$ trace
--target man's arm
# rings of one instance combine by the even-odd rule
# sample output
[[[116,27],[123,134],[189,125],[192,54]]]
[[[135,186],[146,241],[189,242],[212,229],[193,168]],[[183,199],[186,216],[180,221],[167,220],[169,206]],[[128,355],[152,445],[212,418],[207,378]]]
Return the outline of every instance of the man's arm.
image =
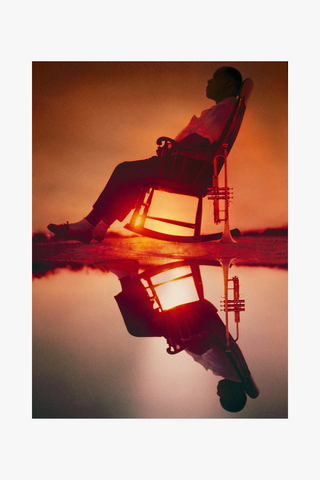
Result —
[[[209,154],[212,152],[213,144],[210,144],[210,139],[203,137],[196,133],[192,133],[179,141],[174,140],[167,137],[161,137],[157,140],[169,140],[169,143],[172,143],[172,147],[169,144],[169,153],[171,148],[173,153],[176,149],[179,154],[185,155],[192,158],[196,158],[200,160],[207,160]],[[157,149],[157,153],[159,157],[162,155],[163,147],[161,146]]]
[[[196,133],[192,133],[181,140],[179,143],[187,146],[194,147],[205,147],[210,145],[210,141],[208,138],[201,136]]]
[[[192,133],[178,142],[182,145],[182,149],[179,148],[179,153],[201,160],[207,160],[208,156],[212,151],[212,146],[209,139],[200,135],[196,133]],[[187,147],[185,150],[183,146]]]

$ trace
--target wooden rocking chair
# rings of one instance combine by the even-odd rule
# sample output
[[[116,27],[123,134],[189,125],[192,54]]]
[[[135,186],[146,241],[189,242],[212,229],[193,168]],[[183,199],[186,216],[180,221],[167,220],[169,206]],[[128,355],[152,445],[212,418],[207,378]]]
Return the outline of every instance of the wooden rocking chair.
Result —
[[[152,238],[177,242],[198,242],[223,239],[227,241],[232,241],[231,234],[235,235],[241,233],[237,229],[230,231],[228,209],[229,201],[231,197],[230,190],[227,185],[227,157],[234,143],[240,128],[246,108],[247,102],[253,88],[253,83],[251,79],[246,79],[243,83],[239,93],[232,113],[218,142],[214,143],[210,152],[201,169],[191,185],[185,185],[181,181],[187,158],[193,158],[201,152],[201,148],[188,147],[168,137],[159,137],[157,143],[161,148],[160,160],[162,172],[165,161],[170,157],[183,154],[184,158],[178,180],[173,180],[172,176],[168,180],[164,180],[160,174],[158,178],[146,178],[141,186],[141,193],[129,223],[124,227],[133,232]],[[193,223],[159,217],[148,216],[155,190],[160,190],[166,192],[198,198],[195,219]],[[203,196],[213,200],[214,210],[214,219],[215,223],[225,222],[224,233],[206,234],[201,234]],[[161,232],[145,227],[146,220],[152,220],[190,229],[194,231],[192,235],[175,235]],[[225,187],[218,187],[218,176],[223,164],[225,172]],[[212,188],[208,188],[208,181],[200,180],[205,177],[212,176],[212,164],[213,166],[213,179]],[[219,205],[220,200],[224,201],[225,206],[222,217]],[[176,165],[173,161],[171,176]]]

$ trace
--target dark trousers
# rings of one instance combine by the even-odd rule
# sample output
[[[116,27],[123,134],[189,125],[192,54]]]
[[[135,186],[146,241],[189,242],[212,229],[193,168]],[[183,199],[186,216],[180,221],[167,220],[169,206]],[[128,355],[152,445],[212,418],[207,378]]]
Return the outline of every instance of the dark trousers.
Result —
[[[100,213],[102,219],[107,225],[111,225],[115,220],[123,221],[125,218],[135,206],[141,191],[141,183],[147,178],[157,178],[162,173],[162,179],[169,179],[173,168],[173,175],[172,180],[177,181],[182,164],[183,156],[178,157],[173,166],[174,158],[168,158],[165,163],[161,172],[160,157],[155,156],[148,159],[121,163],[114,170],[109,180],[104,189],[93,206],[96,211]],[[190,185],[196,177],[203,165],[203,162],[189,158],[187,161],[181,181],[184,185]],[[212,176],[207,174],[208,186],[209,186]]]

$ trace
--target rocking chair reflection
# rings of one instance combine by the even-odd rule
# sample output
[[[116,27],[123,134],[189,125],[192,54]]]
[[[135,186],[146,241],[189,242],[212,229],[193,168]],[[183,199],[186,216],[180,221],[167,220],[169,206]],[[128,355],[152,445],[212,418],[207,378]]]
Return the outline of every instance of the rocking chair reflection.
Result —
[[[182,259],[181,261],[173,262],[148,269],[138,276],[149,297],[154,303],[154,308],[161,313],[166,312],[168,329],[171,330],[171,334],[167,339],[168,346],[167,353],[171,354],[176,354],[187,348],[188,345],[197,338],[198,334],[193,331],[191,326],[185,319],[185,313],[183,310],[191,304],[199,304],[200,308],[205,301],[203,284],[200,270],[200,262],[196,260],[187,261]],[[189,297],[186,303],[180,304],[173,308],[169,308],[163,303],[164,299],[159,292],[163,286],[171,284],[173,282],[182,282],[188,279],[190,279],[193,286],[194,294],[193,302]],[[215,266],[221,266],[218,260],[203,260],[201,264]],[[169,275],[162,276],[167,272],[173,272]],[[171,316],[175,318],[173,322],[170,321]],[[180,317],[180,322],[175,319]],[[171,322],[174,328],[170,328]]]
[[[198,316],[202,309],[207,310],[209,305],[204,296],[204,289],[200,266],[218,266],[223,268],[224,288],[224,300],[221,301],[221,310],[225,311],[226,323],[226,351],[230,353],[230,343],[237,342],[239,335],[240,312],[244,310],[244,300],[239,298],[239,281],[238,277],[228,278],[229,269],[233,259],[225,258],[227,259],[203,260],[182,260],[150,268],[137,276],[144,287],[149,297],[154,303],[154,308],[160,312],[166,312],[167,317],[170,318],[170,312],[172,312],[174,328],[173,333],[167,340],[169,346],[167,350],[168,354],[175,354],[185,349],[190,343],[196,339],[198,335],[198,331],[193,331],[194,325],[189,317],[189,324],[184,318],[189,305],[192,303],[194,308],[198,303],[199,307]],[[164,299],[162,294],[158,294],[161,288],[174,282],[182,282],[190,279],[193,293],[193,299],[188,298],[186,302],[173,308],[169,308],[163,303]],[[234,340],[230,335],[228,317],[228,312],[234,312],[234,319],[237,331],[237,335]],[[236,284],[231,290],[228,285],[231,279]],[[228,292],[232,290],[234,294],[234,299],[229,299]],[[206,325],[204,320],[203,329],[210,329],[210,324]],[[190,290],[186,289],[186,284],[184,284],[183,289],[188,291],[188,295],[190,295]],[[169,271],[171,272],[169,276],[164,274]],[[180,323],[175,319],[180,316]],[[207,317],[204,313],[203,318]]]
[[[158,178],[146,178],[141,186],[141,193],[129,223],[124,227],[133,232],[152,238],[177,242],[198,242],[223,239],[221,240],[227,242],[234,242],[232,236],[240,233],[238,229],[230,230],[228,209],[231,196],[231,192],[227,184],[227,157],[234,143],[240,128],[246,108],[247,102],[253,88],[253,83],[251,79],[246,79],[243,83],[239,93],[232,113],[218,142],[214,143],[210,152],[201,169],[191,185],[186,185],[181,182],[185,167],[187,158],[196,158],[197,154],[201,153],[201,148],[187,147],[176,141],[167,137],[158,138],[157,143],[161,148],[160,160],[162,172],[167,159],[175,156],[169,180],[163,179],[160,174]],[[197,198],[197,208],[194,222],[188,222],[159,217],[149,216],[148,213],[156,190]],[[224,221],[224,233],[201,234],[203,198],[208,195],[209,200],[213,200],[214,214],[214,223],[218,224]],[[145,226],[147,219],[193,230],[193,235],[177,235],[161,232]],[[178,180],[173,180],[173,172],[177,156],[184,156]],[[224,165],[224,187],[218,187],[218,176]],[[208,188],[208,175],[212,176],[212,164],[213,170],[212,188]],[[220,201],[224,201],[224,209],[220,209]]]
[[[224,260],[184,260],[150,268],[137,275],[149,297],[154,303],[153,308],[161,314],[168,330],[167,345],[168,343],[167,353],[173,355],[209,338],[212,324],[212,319],[217,310],[205,297],[200,266],[222,266],[224,275],[228,273],[232,259]],[[255,398],[260,394],[256,386],[243,356],[236,344],[237,340],[229,335],[228,327],[226,324],[226,338],[221,344],[226,345],[225,352],[242,382],[246,392],[250,397]],[[184,281],[190,279],[196,292],[196,300],[166,309],[159,295],[159,288],[172,282]],[[237,325],[237,338],[238,334],[239,313],[244,310],[242,303],[238,311],[235,306],[237,299],[231,301],[232,305],[227,306],[227,310],[235,312],[235,321]],[[172,272],[169,280],[160,276],[168,271]],[[225,289],[226,299],[229,298]],[[225,304],[229,304],[228,299]],[[240,290],[236,287],[235,291]]]

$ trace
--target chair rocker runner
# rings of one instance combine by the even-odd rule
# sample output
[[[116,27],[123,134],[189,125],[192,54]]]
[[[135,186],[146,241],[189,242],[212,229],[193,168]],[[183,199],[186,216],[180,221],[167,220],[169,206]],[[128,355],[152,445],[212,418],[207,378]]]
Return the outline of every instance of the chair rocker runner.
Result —
[[[248,78],[243,83],[239,93],[232,113],[220,137],[219,141],[212,144],[212,148],[205,160],[198,160],[204,164],[190,185],[185,185],[181,181],[188,158],[196,158],[201,152],[201,148],[188,147],[168,137],[159,137],[156,144],[161,147],[157,152],[160,163],[160,174],[158,178],[146,178],[141,186],[141,192],[130,221],[125,228],[133,232],[152,238],[177,242],[198,242],[214,240],[220,240],[224,242],[234,242],[232,236],[240,233],[238,229],[230,230],[229,223],[229,204],[233,194],[227,184],[227,157],[234,143],[240,128],[246,108],[247,102],[253,88],[253,81]],[[198,198],[194,223],[147,215],[153,200],[155,190]],[[224,223],[224,233],[201,234],[203,198],[208,195],[209,200],[213,200],[214,218],[214,224]],[[192,235],[178,235],[163,233],[145,226],[147,219],[186,228],[192,231]],[[162,172],[170,158],[172,162],[172,168],[168,179],[162,178]],[[224,165],[224,187],[219,187],[218,179],[220,171]],[[174,180],[173,175],[176,171],[178,157],[182,164],[178,178]],[[208,188],[208,176],[212,177],[212,187]],[[220,208],[220,201],[224,202],[224,209]]]

